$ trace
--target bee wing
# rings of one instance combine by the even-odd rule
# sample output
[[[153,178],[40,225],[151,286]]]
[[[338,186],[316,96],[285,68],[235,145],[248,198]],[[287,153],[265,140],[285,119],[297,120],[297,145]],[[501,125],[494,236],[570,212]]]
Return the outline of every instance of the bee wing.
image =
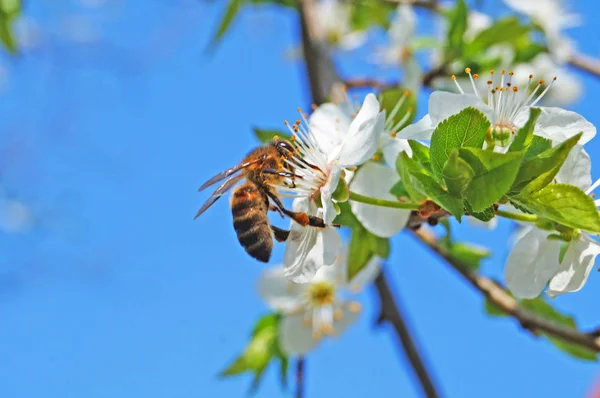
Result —
[[[242,163],[220,173],[211,178],[202,185],[198,190],[199,192],[216,183],[224,179],[229,177],[234,174],[251,165],[260,162],[263,158],[259,158],[248,162]]]
[[[215,190],[215,191],[202,206],[197,213],[194,218],[195,219],[197,218],[205,211],[224,194],[237,183],[245,177],[241,174],[236,176],[231,177]]]

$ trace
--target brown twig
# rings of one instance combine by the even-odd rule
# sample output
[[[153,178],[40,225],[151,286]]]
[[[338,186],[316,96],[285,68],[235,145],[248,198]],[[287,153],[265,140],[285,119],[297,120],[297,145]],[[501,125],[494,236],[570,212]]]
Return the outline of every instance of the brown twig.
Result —
[[[472,272],[460,262],[455,259],[448,251],[439,245],[436,238],[428,231],[421,229],[414,232],[414,236],[440,256],[467,281],[502,311],[516,319],[524,328],[529,330],[535,334],[542,332],[546,334],[559,338],[564,341],[589,349],[596,352],[600,352],[600,338],[593,333],[585,333],[572,328],[566,327],[545,319],[521,307],[518,303],[502,286],[490,279]]]
[[[313,102],[318,104],[324,102],[331,92],[342,83],[336,71],[330,55],[325,46],[319,43],[320,39],[312,28],[312,16],[314,0],[300,0],[299,6],[303,45],[307,70]],[[404,347],[408,347],[407,354],[423,388],[429,398],[438,396],[414,343],[391,294],[384,275],[381,273],[376,284],[381,302],[383,316],[381,320],[391,322],[397,335]]]
[[[304,386],[305,364],[305,357],[299,356],[296,363],[296,385],[295,398],[304,398]]]
[[[600,60],[591,57],[583,54],[574,54],[569,61],[569,64],[579,69],[587,72],[597,77],[600,77]]]
[[[353,79],[345,80],[344,83],[345,87],[349,89],[360,88],[373,88],[381,90],[385,90],[402,86],[400,82],[391,82],[387,83],[375,79],[365,78],[355,78]]]
[[[430,373],[424,363],[423,360],[407,326],[403,316],[400,311],[399,306],[393,295],[388,283],[382,271],[375,280],[375,286],[376,286],[380,302],[380,312],[377,321],[378,324],[389,322],[394,328],[399,341],[402,346],[411,366],[419,380],[427,397],[438,397],[439,395],[434,384],[431,379]]]

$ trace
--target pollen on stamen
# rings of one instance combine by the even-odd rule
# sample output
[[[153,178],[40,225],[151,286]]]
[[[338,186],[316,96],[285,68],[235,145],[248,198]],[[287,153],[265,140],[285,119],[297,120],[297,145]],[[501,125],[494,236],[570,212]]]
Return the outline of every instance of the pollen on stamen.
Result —
[[[513,92],[516,92],[514,93],[518,92],[518,86],[515,86],[512,88]]]
[[[395,132],[391,132],[390,135],[390,136],[395,138],[397,136],[397,132],[393,131]]]
[[[407,97],[408,95],[409,97],[410,91],[406,90],[405,92],[404,90],[403,96]]]
[[[302,124],[301,123],[301,121],[300,120],[296,120],[295,124],[298,125]]]
[[[489,74],[490,73],[492,75],[494,75],[495,71],[496,70],[490,70]]]
[[[544,81],[543,79],[539,81],[540,86],[541,85],[544,85],[545,83],[545,79]]]
[[[492,80],[488,80],[487,83],[488,85],[492,85],[493,83],[493,81]]]
[[[286,120],[285,119],[284,123],[287,127],[289,124],[290,123]]]
[[[504,75],[505,74],[505,70],[503,68],[500,73],[502,74],[500,75]]]
[[[533,74],[530,74],[529,77],[529,79],[533,79]]]
[[[318,108],[317,104],[314,104],[314,102],[311,106],[313,110],[316,110]]]
[[[469,67],[465,68],[465,73],[469,74],[470,72],[471,74],[471,69],[472,68]]]
[[[479,79],[479,75],[477,74],[473,74],[473,78],[475,79]]]
[[[377,155],[373,155],[372,158],[373,161],[378,162],[380,159],[381,158]]]
[[[456,80],[456,75],[453,75],[451,76],[452,80]]]
[[[514,74],[515,73],[511,71],[507,74],[510,74],[508,75],[512,77]]]
[[[297,136],[296,135],[292,135],[290,138],[290,140],[292,143],[295,142]]]
[[[327,323],[323,323],[325,324],[321,324],[321,331],[326,335],[332,335],[334,331],[333,326]]]
[[[273,135],[273,140],[278,140],[281,138],[277,135],[275,135],[274,137]]]
[[[557,79],[557,78],[555,75],[553,78],[553,81],[556,81]]]

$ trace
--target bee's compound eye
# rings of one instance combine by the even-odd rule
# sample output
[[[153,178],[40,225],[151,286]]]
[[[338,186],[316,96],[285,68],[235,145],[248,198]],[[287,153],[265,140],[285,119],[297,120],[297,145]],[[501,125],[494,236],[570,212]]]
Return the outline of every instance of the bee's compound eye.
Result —
[[[283,140],[281,140],[277,142],[277,146],[279,149],[283,149],[285,150],[293,153],[295,150],[293,146],[287,141]]]

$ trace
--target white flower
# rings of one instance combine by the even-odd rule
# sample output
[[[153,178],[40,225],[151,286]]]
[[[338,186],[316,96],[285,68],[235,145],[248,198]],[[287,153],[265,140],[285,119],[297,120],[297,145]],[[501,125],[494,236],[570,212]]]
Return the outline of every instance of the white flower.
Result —
[[[500,81],[494,82],[492,70],[492,78],[487,81],[488,88],[487,95],[482,98],[476,88],[476,82],[479,76],[475,74],[471,75],[471,68],[465,68],[473,87],[474,94],[467,94],[458,83],[456,85],[460,94],[436,91],[429,98],[429,113],[418,122],[406,128],[403,132],[410,135],[431,134],[440,122],[468,107],[473,107],[484,113],[491,122],[493,133],[508,133],[512,136],[525,124],[529,117],[529,108],[535,106],[551,88],[557,78],[554,78],[548,85],[542,79],[533,87],[533,76],[529,75],[527,87],[521,88],[512,83],[513,72],[505,73],[503,69],[500,74]],[[539,107],[542,111],[535,126],[534,134],[557,142],[561,142],[583,131],[579,144],[586,144],[596,133],[596,128],[579,114],[556,107]]]
[[[329,226],[322,228],[311,227],[311,226],[304,227],[293,220],[290,225],[290,233],[286,242],[286,246],[284,254],[284,273],[286,277],[297,283],[306,283],[312,280],[318,270],[323,266],[330,266],[335,263],[337,258],[340,254],[342,246],[342,241],[340,236],[336,229]],[[294,200],[293,207],[293,211],[300,212],[304,212],[311,215],[322,217],[323,209],[317,209],[315,204],[307,198],[299,198]]]
[[[581,24],[581,15],[569,13],[564,6],[565,0],[503,0],[507,5],[516,11],[528,16],[535,22],[540,25],[546,34],[550,50],[559,62],[565,62],[571,55],[574,47],[573,42],[562,34],[562,30],[578,26]]]
[[[353,168],[362,164],[373,156],[377,150],[379,137],[383,129],[385,120],[385,113],[380,111],[379,103],[373,94],[368,94],[365,98],[362,106],[353,119],[337,105],[328,103],[319,106],[304,125],[299,121],[289,127],[293,134],[293,140],[298,146],[298,156],[288,161],[290,168],[299,178],[287,182],[287,187],[276,187],[284,194],[295,197],[307,197],[314,201],[320,195],[321,202],[323,207],[323,218],[327,224],[331,224],[336,215],[335,207],[332,197],[345,168]]]
[[[343,1],[337,0],[322,0],[316,2],[314,11],[315,25],[320,36],[326,38],[329,43],[343,50],[352,50],[362,45],[366,40],[366,32],[362,31],[353,31],[351,24],[352,5]]]
[[[373,61],[379,64],[394,66],[404,63],[407,57],[410,57],[409,41],[414,38],[416,23],[416,16],[412,7],[406,4],[400,4],[388,30],[388,34],[390,45],[374,54]]]
[[[513,84],[520,86],[527,85],[527,77],[529,73],[542,76],[560,76],[560,81],[556,90],[550,90],[544,97],[544,104],[551,106],[564,106],[572,103],[580,97],[583,92],[583,88],[579,79],[566,68],[558,66],[551,56],[546,53],[538,54],[529,64],[520,64],[514,68]]]
[[[517,298],[533,298],[538,296],[548,283],[548,293],[551,297],[561,294],[580,290],[586,282],[590,272],[594,266],[596,256],[600,253],[600,243],[588,233],[583,231],[573,239],[564,255],[563,261],[559,264],[559,257],[562,241],[548,239],[549,235],[556,232],[541,230],[532,226],[525,226],[517,237],[517,241],[508,258],[505,269],[505,279],[508,287]],[[571,153],[556,177],[556,183],[567,183],[585,190],[588,195],[600,185],[600,179],[590,186],[591,182],[591,162],[589,156],[581,146],[576,146]],[[596,205],[600,205],[600,200],[596,200]]]
[[[375,258],[358,274],[349,282],[346,276],[346,264],[341,255],[335,265],[321,268],[316,274],[310,283],[304,284],[293,283],[285,277],[285,271],[280,267],[272,268],[264,273],[258,285],[258,292],[272,309],[283,313],[280,328],[280,344],[282,349],[290,355],[301,355],[307,353],[318,345],[323,336],[340,336],[357,318],[360,308],[360,303],[353,301],[345,301],[344,293],[356,291],[372,281],[379,272],[379,259]]]

